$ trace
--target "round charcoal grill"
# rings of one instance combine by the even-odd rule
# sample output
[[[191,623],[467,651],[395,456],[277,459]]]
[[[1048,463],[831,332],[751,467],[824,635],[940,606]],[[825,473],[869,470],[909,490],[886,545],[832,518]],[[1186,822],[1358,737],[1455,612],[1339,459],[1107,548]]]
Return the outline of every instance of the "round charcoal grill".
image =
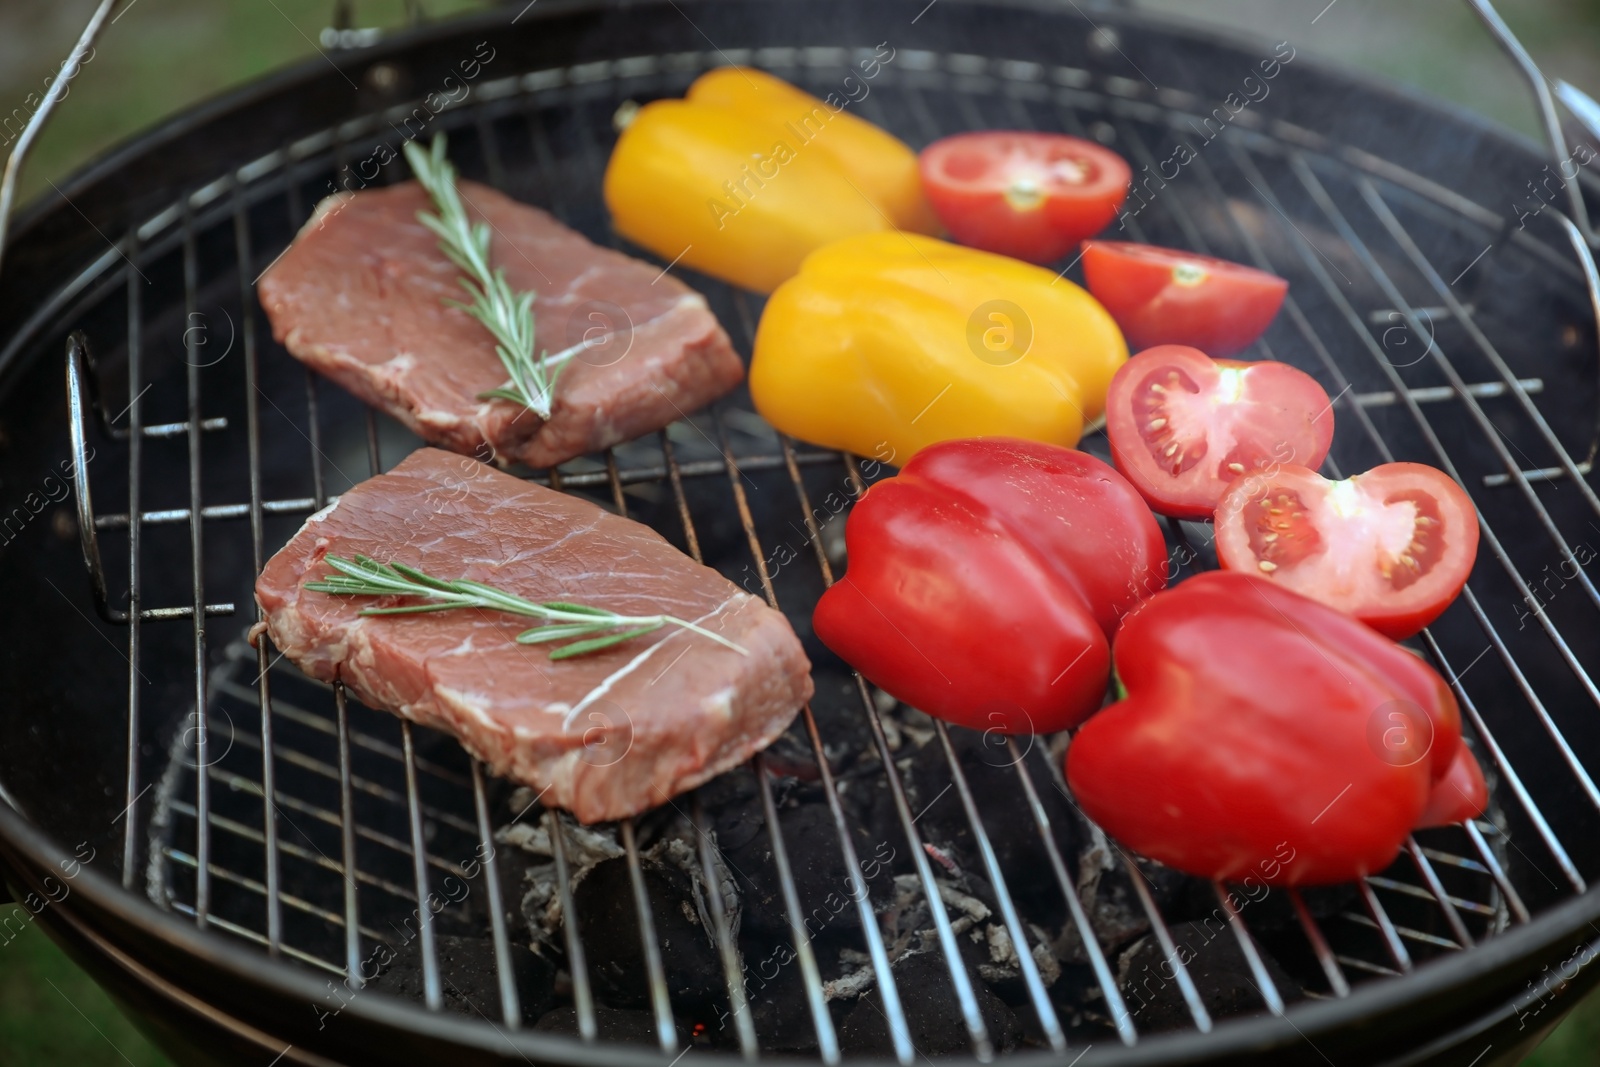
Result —
[[[1581,194],[1561,187],[1548,154],[1478,120],[1324,68],[1269,43],[1234,41],[1138,16],[1041,2],[864,4],[843,0],[543,1],[322,58],[173,121],[103,158],[17,219],[0,274],[0,603],[0,865],[17,901],[0,941],[36,915],[185,1063],[667,1063],[682,1057],[790,1056],[909,1063],[933,1053],[1057,1063],[1513,1063],[1596,979],[1600,861],[1600,596],[1587,570],[1600,544],[1600,503],[1591,484],[1597,397],[1593,269]],[[1300,365],[1337,397],[1330,476],[1398,458],[1433,463],[1461,479],[1482,511],[1484,543],[1468,592],[1415,646],[1453,682],[1493,796],[1482,821],[1416,834],[1392,868],[1357,885],[1305,891],[1203,884],[1126,855],[1077,815],[1059,775],[1063,738],[1003,739],[944,729],[865,686],[810,636],[810,607],[843,564],[838,533],[849,504],[880,469],[773,433],[741,392],[650,437],[531,476],[639,519],[787,612],[817,663],[818,698],[767,755],[655,813],[586,831],[482,773],[451,740],[366,708],[245,643],[254,574],[311,512],[418,444],[401,427],[301,368],[268,336],[251,286],[325,194],[409,177],[392,156],[406,133],[445,131],[460,169],[619,247],[598,194],[619,104],[679,93],[709,66],[752,62],[821,95],[842,89],[882,41],[895,51],[851,107],[917,145],[961,129],[1003,127],[1062,130],[1111,144],[1136,167],[1125,236],[1255,263],[1291,279],[1288,305],[1253,354]],[[746,353],[760,299],[686,272]],[[1204,524],[1166,523],[1179,576],[1215,564]],[[476,59],[469,94],[435,116],[423,102]]]

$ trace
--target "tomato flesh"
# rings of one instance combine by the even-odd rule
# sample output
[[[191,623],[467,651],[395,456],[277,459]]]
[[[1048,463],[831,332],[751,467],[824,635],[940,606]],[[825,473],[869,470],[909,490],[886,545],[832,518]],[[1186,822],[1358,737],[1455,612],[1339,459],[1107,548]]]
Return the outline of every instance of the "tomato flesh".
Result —
[[[1225,494],[1216,512],[1218,558],[1225,569],[1254,573],[1351,614],[1394,639],[1408,638],[1433,621],[1459,595],[1476,557],[1478,525],[1470,498],[1442,472],[1417,464],[1395,462],[1341,481],[1329,481],[1305,467],[1287,466],[1242,479]]]
[[[1037,263],[1054,262],[1085,238],[1101,231],[1115,216],[1126,196],[1132,172],[1121,156],[1090,141],[1057,134],[1017,131],[982,131],[949,136],[928,146],[919,157],[924,190],[938,217],[950,234],[963,244]]]
[[[1278,312],[1288,288],[1287,281],[1272,274],[1232,262],[1174,249],[1118,241],[1089,241],[1084,244],[1082,262],[1088,289],[1106,307],[1123,331],[1131,350],[1170,344],[1193,346],[1217,358],[1238,353],[1258,339]]]
[[[1140,353],[1118,370],[1108,392],[1106,426],[1115,463],[1155,511],[1175,517],[1209,519],[1229,486],[1244,475],[1288,462],[1314,466],[1321,464],[1331,443],[1333,427],[1332,407],[1324,390],[1308,375],[1283,363],[1213,360],[1198,350],[1182,346],[1161,346]]]

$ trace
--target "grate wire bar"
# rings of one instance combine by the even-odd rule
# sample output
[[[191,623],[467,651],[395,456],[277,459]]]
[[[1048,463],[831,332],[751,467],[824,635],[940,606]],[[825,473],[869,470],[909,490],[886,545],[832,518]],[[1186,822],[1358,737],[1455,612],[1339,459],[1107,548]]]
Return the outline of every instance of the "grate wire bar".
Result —
[[[123,877],[131,888],[139,845],[140,656],[144,621],[188,619],[194,667],[193,803],[176,809],[194,824],[193,852],[169,847],[169,859],[194,873],[193,899],[167,902],[194,920],[362,985],[366,950],[384,936],[362,923],[363,889],[416,905],[423,1001],[434,1012],[445,1005],[429,868],[465,872],[429,853],[434,825],[469,834],[481,847],[501,1022],[513,1029],[522,1023],[493,817],[480,765],[464,778],[418,754],[418,729],[402,722],[398,751],[355,728],[344,687],[331,686],[331,715],[312,712],[335,741],[336,763],[320,765],[336,787],[338,811],[280,791],[278,764],[314,761],[278,736],[274,723],[293,724],[295,712],[276,704],[271,677],[286,670],[264,640],[252,657],[257,675],[235,693],[254,694],[259,719],[257,779],[218,770],[210,747],[207,620],[234,608],[205,603],[206,523],[248,518],[251,559],[258,572],[269,547],[266,518],[320,510],[329,500],[318,380],[306,373],[303,431],[309,458],[309,496],[266,499],[261,397],[283,413],[262,386],[261,363],[289,358],[276,346],[258,349],[251,282],[265,258],[254,250],[250,207],[282,195],[292,230],[305,218],[299,174],[316,172],[319,158],[283,150],[284,166],[236,186],[222,214],[233,236],[244,350],[249,501],[242,505],[204,505],[201,486],[208,437],[239,432],[227,419],[204,417],[202,365],[186,334],[184,423],[144,423],[143,307],[136,266],[172,252],[135,230],[126,238],[128,268],[110,276],[126,293],[129,408],[125,443],[129,463],[126,511],[94,513],[86,469],[78,483],[83,548],[102,616],[128,626],[130,736]],[[1400,221],[1381,187],[1389,176],[1353,170],[1355,188],[1377,222],[1493,367],[1500,380],[1469,383],[1440,346],[1430,350],[1449,387],[1408,383],[1377,346],[1358,311],[1292,221],[1261,165],[1283,166],[1389,302],[1420,333],[1424,319],[1333,199],[1317,171],[1349,176],[1349,162],[1253,131],[1229,131],[1226,159],[1261,204],[1289,224],[1276,236],[1298,256],[1296,275],[1314,278],[1318,297],[1348,324],[1386,388],[1360,394],[1295,294],[1286,302],[1286,318],[1340,392],[1335,404],[1386,461],[1395,455],[1370,411],[1388,407],[1403,413],[1446,471],[1461,476],[1423,406],[1468,414],[1556,550],[1570,556],[1573,545],[1481,403],[1507,396],[1597,516],[1600,501],[1532,398],[1545,383],[1517,376]],[[1405,855],[1416,883],[1391,872],[1357,883],[1364,914],[1346,913],[1347,923],[1376,933],[1384,963],[1338,950],[1300,892],[1287,893],[1295,920],[1332,996],[1350,995],[1348,969],[1391,976],[1415,966],[1407,942],[1441,952],[1469,949],[1479,940],[1463,916],[1526,923],[1531,915],[1482,827],[1469,822],[1456,833],[1473,859],[1408,841]],[[764,594],[775,607],[780,601],[747,487],[750,472],[786,473],[825,587],[835,578],[804,475],[837,467],[858,497],[867,484],[856,458],[802,449],[774,432],[767,451],[740,455],[733,445],[727,403],[710,410],[711,433],[688,421],[721,458],[682,460],[669,432],[658,435],[659,459],[607,451],[601,468],[580,465],[542,475],[556,489],[608,487],[617,512],[628,514],[628,487],[666,488],[691,555],[702,557],[685,481],[723,477]],[[855,688],[974,1054],[988,1060],[996,1053],[875,695],[858,675]],[[916,1052],[817,717],[808,706],[801,715],[859,915],[897,1059],[912,1064]],[[1064,1052],[1069,1039],[1029,948],[1030,939],[948,730],[940,723],[936,736],[1016,953],[1027,998],[1047,1046]],[[1117,1037],[1131,1047],[1140,1033],[1017,746],[1007,741],[1030,814]],[[777,772],[760,755],[751,762],[819,1051],[826,1064],[842,1058],[773,795]],[[1545,849],[1576,892],[1587,883],[1432,633],[1423,636],[1429,655],[1454,683],[1466,720]],[[578,1031],[586,1043],[598,1039],[595,995],[575,910],[567,828],[555,812],[541,813],[550,842]],[[680,1045],[633,819],[620,824],[659,1046],[670,1057]],[[728,916],[715,876],[716,845],[696,795],[690,802],[739,1049],[747,1060],[760,1055]],[[193,599],[183,608],[146,608],[141,586],[144,527],[171,523],[187,525]],[[1476,594],[1469,587],[1463,602],[1583,794],[1600,811],[1600,791]],[[1141,866],[1111,842],[1197,1031],[1215,1026]],[[146,438],[186,437],[188,505],[180,509],[144,511],[141,489]],[[1138,160],[1154,161],[1143,134],[1117,93],[1056,96],[1050,118],[1074,134],[1091,134],[1079,111],[1092,105]],[[1213,891],[1268,1011],[1289,1012],[1234,894],[1219,884]],[[74,447],[85,458],[91,409],[108,431],[84,342],[75,338],[67,364]],[[1193,170],[1209,201],[1221,204],[1237,247],[1262,267],[1274,266],[1213,163],[1201,156]],[[185,199],[176,223],[186,314],[200,308],[198,236],[219,223]],[[337,911],[285,890],[284,858],[320,865],[343,882]],[[540,101],[530,92],[514,99],[546,188],[562,188]],[[1003,108],[1007,125],[1042,125],[1001,76],[993,93],[958,96],[967,125],[993,125],[979,105]],[[113,612],[95,532],[127,530],[128,609]],[[476,129],[485,169],[502,188],[508,171],[487,104],[448,123]],[[335,961],[290,943],[290,916],[309,916],[340,931],[343,951]],[[262,899],[261,931],[213,913],[213,880]],[[1533,612],[1545,637],[1597,707],[1600,691],[1559,627],[1541,608]],[[1217,254],[1183,194],[1161,199],[1157,218],[1180,230],[1198,251]],[[260,799],[260,831],[214,812],[214,779]],[[361,870],[362,841],[407,858],[413,885],[403,886]],[[578,149],[587,188],[598,188],[604,155],[596,134],[604,122],[580,122]],[[1393,902],[1430,902],[1449,938],[1392,919],[1382,893]],[[1510,552],[1483,517],[1483,536],[1499,569],[1531,603],[1538,601]],[[218,861],[221,839],[250,842],[263,850],[260,879]],[[399,765],[404,793],[387,789],[353,769],[357,752]],[[400,810],[407,839],[385,834],[364,822],[357,797]],[[338,829],[337,859],[328,858],[285,809]],[[946,132],[910,78],[901,88],[927,139]],[[756,319],[749,298],[737,292],[728,297],[747,352]],[[380,423],[369,409],[364,428],[369,471],[382,471]],[[456,809],[422,800],[424,783],[466,787]],[[1201,556],[1181,524],[1169,531],[1190,564]],[[1460,873],[1471,874],[1488,903],[1464,894]],[[342,166],[352,145],[340,136],[328,155]],[[1580,584],[1596,609],[1600,595],[1585,574]],[[1135,240],[1147,236],[1137,218],[1128,220]],[[80,286],[91,303],[108,292]]]

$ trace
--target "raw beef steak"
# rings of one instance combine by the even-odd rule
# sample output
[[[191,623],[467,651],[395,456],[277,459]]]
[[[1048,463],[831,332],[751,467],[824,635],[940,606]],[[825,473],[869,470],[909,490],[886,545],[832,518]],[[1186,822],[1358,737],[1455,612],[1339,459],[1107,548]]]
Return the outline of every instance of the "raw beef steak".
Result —
[[[437,449],[420,449],[391,471],[361,483],[315,516],[267,564],[255,587],[267,634],[305,672],[324,681],[342,680],[365,703],[450,732],[497,773],[544,791],[544,801],[589,822],[621,818],[651,808],[743,761],[778,737],[813,692],[809,663],[787,619],[718,574],[683,555],[651,529],[586,502]],[[746,650],[746,656],[693,632],[670,626],[583,657],[551,661],[552,644],[518,645],[512,638],[538,621],[474,608],[377,618],[359,612],[395,601],[309,592],[303,583],[335,573],[323,560],[327,554],[402,562],[443,580],[473,579],[535,601],[571,601],[632,615],[671,614],[721,634]]]
[[[702,296],[656,267],[594,244],[545,213],[471,181],[458,184],[468,214],[492,225],[491,259],[516,291],[535,292],[536,347],[554,354],[588,339],[593,345],[570,361],[557,380],[552,414],[546,422],[515,402],[477,398],[509,380],[486,328],[446,300],[465,300],[457,269],[439,249],[437,237],[416,219],[434,206],[425,191],[413,180],[396,186],[333,196],[323,200],[291,246],[261,277],[258,292],[277,338],[297,357],[369,403],[388,411],[426,440],[484,459],[543,467],[656,430],[732,389],[743,377],[743,366]]]

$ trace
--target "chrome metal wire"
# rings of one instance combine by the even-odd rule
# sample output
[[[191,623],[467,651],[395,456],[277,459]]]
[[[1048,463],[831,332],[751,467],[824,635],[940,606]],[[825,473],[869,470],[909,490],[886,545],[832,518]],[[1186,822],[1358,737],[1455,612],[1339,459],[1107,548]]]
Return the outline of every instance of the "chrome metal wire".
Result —
[[[94,433],[123,446],[128,464],[126,503],[96,512],[85,466],[77,487],[93,595],[105,618],[128,624],[130,734],[124,879],[130,887],[148,824],[136,748],[143,728],[139,674],[147,626],[183,618],[191,628],[195,729],[170,812],[179,822],[154,847],[193,884],[169,877],[157,901],[231,936],[362,985],[372,950],[394,935],[366,917],[415,913],[419,983],[427,1011],[445,1010],[439,927],[429,901],[449,877],[482,884],[487,904],[475,918],[494,952],[497,1002],[473,1006],[510,1029],[523,1023],[511,955],[525,938],[508,923],[506,865],[489,858],[472,880],[441,837],[503,857],[507,814],[492,804],[481,766],[439,756],[428,731],[404,722],[392,733],[337,686],[312,686],[268,647],[208,652],[208,638],[234,605],[205,603],[207,546],[248,520],[247,556],[257,571],[276,544],[280,516],[305,516],[332,500],[328,446],[349,437],[315,376],[306,374],[302,408],[287,413],[263,383],[289,356],[260,338],[251,281],[279,250],[258,239],[254,212],[281,203],[292,232],[307,215],[304,185],[356,151],[373,131],[348,124],[250,163],[124,237],[132,265],[178,258],[187,314],[202,304],[197,239],[225,233],[232,242],[242,325],[246,417],[242,424],[205,413],[206,376],[191,342],[181,385],[151,376],[143,350],[147,310],[132,271],[97,262],[46,306],[55,322],[117,297],[127,301],[128,424],[120,431],[106,420],[90,355],[78,341],[67,362],[72,428],[80,459]],[[1549,382],[1517,374],[1414,238],[1399,202],[1419,196],[1469,230],[1496,225],[1426,180],[1298,133],[1243,128],[1228,133],[1217,159],[1196,158],[1190,188],[1158,199],[1149,218],[1199,251],[1234,257],[1299,278],[1283,314],[1311,369],[1335,392],[1342,425],[1384,460],[1399,447],[1376,420],[1404,427],[1405,447],[1462,476],[1433,420],[1464,420],[1500,462],[1503,490],[1518,495],[1553,550],[1572,551],[1569,510],[1554,507],[1536,486],[1551,481],[1511,452],[1486,405],[1538,437],[1591,516],[1600,508],[1584,470],[1540,412]],[[752,507],[753,476],[805,533],[823,586],[835,580],[807,478],[826,471],[860,494],[867,484],[854,457],[808,448],[760,426],[733,400],[648,439],[535,476],[561,491],[608,490],[612,508],[627,515],[633,491],[658,493],[692,557],[703,557],[689,492],[717,485],[769,603],[798,614],[811,605],[781,602],[766,551],[783,526]],[[1531,914],[1505,861],[1504,828],[1487,821],[1411,839],[1397,867],[1355,885],[1360,907],[1323,915],[1289,890],[1290,913],[1328,996],[1349,996],[1352,983],[1405,973],[1434,954],[1465,951]],[[547,189],[598,188],[609,126],[593,95],[606,76],[587,69],[581,94],[563,94],[571,71],[539,72],[538,86],[517,79],[440,121],[475,134],[481,169],[495,185],[511,185],[508,147],[532,159]],[[995,62],[957,97],[957,123],[1106,131],[1137,163],[1154,160],[1146,138],[1188,117],[1180,104],[1154,105],[1085,71],[1054,80]],[[1419,331],[1426,316],[1370,244],[1383,235],[1494,371],[1489,380],[1471,381],[1444,344],[1432,354],[1446,385],[1407,380],[1377,350],[1362,310],[1353,304],[1283,207],[1290,194],[1308,202],[1393,310]],[[884,706],[858,677],[856,695],[974,1055],[991,1059],[996,1051],[885,726]],[[1046,1046],[1064,1052],[1074,1043],[1030,951],[1029,919],[1002,870],[982,815],[992,800],[972,790],[946,727],[935,734],[1016,956],[1028,1004]],[[1027,809],[1004,813],[1032,825],[1050,863],[1038,876],[1060,891],[1110,1028],[1128,1046],[1142,1033],[1114,973],[1117,945],[1102,943],[1037,787],[1018,756],[1014,764]],[[800,714],[859,916],[896,1058],[909,1065],[917,1055],[868,882],[862,874],[830,747],[810,706]],[[1497,774],[1499,802],[1517,812],[1575,892],[1588,883],[1490,722],[1453,666],[1464,651],[1426,634],[1423,646],[1456,688],[1472,739]],[[760,756],[751,763],[820,1060],[843,1058],[778,815],[774,769]],[[1461,610],[1484,636],[1571,784],[1600,810],[1600,790],[1490,611],[1469,587]],[[543,812],[563,925],[564,957],[580,1040],[598,1040],[592,956],[577,918],[567,829],[555,812]],[[669,993],[639,841],[643,821],[620,823],[658,1047],[673,1056],[683,1038]],[[716,877],[718,846],[698,796],[688,801],[740,1053],[760,1056],[728,910]],[[1144,870],[1109,841],[1197,1032],[1216,1026]],[[946,76],[972,77],[975,58],[923,53],[883,83],[931,139],[953,119],[929,99]],[[150,529],[186,526],[192,577],[189,604],[150,607],[142,578],[151,561]],[[1295,1014],[1261,954],[1248,908],[1220,884],[1216,901],[1269,1012]],[[146,508],[146,441],[186,439],[187,506]],[[240,434],[248,464],[230,503],[204,503],[202,460]],[[1598,708],[1600,691],[1558,624],[1539,609],[1539,632]],[[97,534],[128,538],[127,606],[114,606]],[[212,751],[218,702],[259,719],[233,746],[248,760]],[[716,291],[737,346],[748,352],[757,311],[746,294]],[[1532,586],[1484,517],[1485,564],[1530,598]],[[294,493],[269,494],[265,464],[300,449],[309,462]],[[184,421],[147,425],[145,391],[157,385],[183,392]],[[382,471],[392,426],[368,410],[361,428],[368,471]],[[607,69],[658,74],[667,90],[691,76],[640,60]],[[1199,533],[1174,522],[1168,532],[1192,568]],[[1350,218],[1328,189],[1353,190],[1369,217]],[[577,130],[573,145],[551,143],[554,108]],[[830,72],[801,58],[784,74],[801,82]],[[1313,324],[1330,311],[1349,333],[1337,335]],[[1584,599],[1600,611],[1600,594],[1584,579]],[[1480,476],[1474,497],[1503,491]],[[1260,219],[1286,223],[1263,241]],[[1225,226],[1208,225],[1198,213],[1208,205]],[[570,206],[557,195],[547,207],[566,217]],[[1128,221],[1133,237],[1149,236],[1139,218]],[[1550,257],[1524,240],[1518,254]],[[1057,769],[1050,786],[1070,801]],[[1384,386],[1357,394],[1355,380]]]

